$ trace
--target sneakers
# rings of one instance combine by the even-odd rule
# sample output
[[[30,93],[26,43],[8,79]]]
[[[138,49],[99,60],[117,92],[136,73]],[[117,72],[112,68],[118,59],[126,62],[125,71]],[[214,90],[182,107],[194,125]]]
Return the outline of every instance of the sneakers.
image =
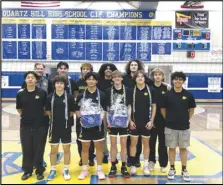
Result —
[[[187,170],[186,170],[182,172],[182,177],[184,181],[189,182],[190,182],[190,176]]]
[[[162,173],[166,173],[167,172],[167,168],[165,167],[161,167],[161,171]]]
[[[132,176],[136,175],[137,171],[136,167],[135,166],[131,166],[131,175],[134,175]]]
[[[149,166],[144,166],[143,171],[145,176],[149,176],[150,174]]]
[[[168,179],[170,180],[174,180],[175,179],[176,171],[175,169],[170,169],[169,173],[168,174]]]
[[[84,180],[87,176],[88,178],[89,173],[88,170],[82,170],[79,176],[78,177],[79,180]]]
[[[64,170],[63,175],[65,180],[67,181],[71,179],[71,177],[69,171],[70,170]]]
[[[149,169],[151,172],[154,171],[155,165],[155,163],[151,161],[149,163]]]
[[[128,172],[126,167],[122,167],[121,170],[121,172],[124,178],[130,178],[131,176],[129,172]]]
[[[116,166],[112,166],[110,172],[108,176],[110,178],[115,178],[116,176],[117,171],[117,167]]]
[[[44,175],[42,174],[37,174],[37,180],[40,181],[44,179]]]
[[[24,181],[29,179],[29,178],[33,175],[29,173],[24,173],[22,177],[20,177],[22,178],[20,179]]]
[[[48,181],[52,181],[56,176],[56,170],[51,170],[49,176],[47,178]]]
[[[105,175],[103,171],[104,170],[98,170],[97,172],[98,178],[99,180],[103,180],[106,179]]]

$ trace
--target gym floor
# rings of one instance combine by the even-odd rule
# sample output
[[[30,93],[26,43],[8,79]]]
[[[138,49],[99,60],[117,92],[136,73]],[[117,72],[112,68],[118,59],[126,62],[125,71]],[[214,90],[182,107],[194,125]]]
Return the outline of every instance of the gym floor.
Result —
[[[91,175],[85,180],[80,182],[77,178],[81,169],[78,165],[79,160],[79,156],[77,152],[75,128],[72,133],[73,139],[73,143],[71,147],[71,152],[72,156],[71,160],[70,171],[73,178],[69,181],[64,181],[62,174],[63,166],[63,157],[62,148],[60,147],[61,162],[57,167],[57,176],[54,181],[48,182],[45,180],[38,182],[34,174],[28,181],[21,181],[21,177],[23,173],[21,168],[22,160],[21,143],[20,145],[19,132],[20,119],[15,108],[15,103],[3,103],[2,106],[3,110],[2,111],[2,184],[156,184],[185,183],[180,176],[181,168],[179,153],[177,156],[176,168],[177,172],[177,178],[173,181],[168,181],[165,174],[160,173],[160,169],[159,164],[156,164],[155,171],[151,173],[151,177],[144,177],[141,168],[138,169],[138,175],[129,179],[124,179],[119,175],[114,179],[107,179],[103,181],[98,181],[96,174],[95,167],[90,168]],[[222,184],[222,104],[208,104],[200,103],[196,109],[195,114],[191,121],[191,131],[192,129],[191,145],[188,149],[189,154],[188,157],[188,170],[191,176],[191,183],[206,184]],[[50,170],[50,162],[49,158],[50,148],[50,144],[47,144],[44,158],[48,165],[46,172],[44,174],[46,178]],[[110,164],[106,165],[103,165],[105,173],[108,174],[110,168]],[[119,155],[117,159],[121,159]]]

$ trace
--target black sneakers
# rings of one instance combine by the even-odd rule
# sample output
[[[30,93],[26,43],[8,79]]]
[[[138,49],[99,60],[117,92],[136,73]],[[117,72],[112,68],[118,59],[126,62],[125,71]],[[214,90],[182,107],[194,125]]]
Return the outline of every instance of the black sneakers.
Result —
[[[122,167],[121,170],[121,172],[124,178],[130,178],[131,176],[126,167]]]
[[[117,167],[116,166],[112,166],[110,172],[108,176],[110,178],[115,178],[116,176],[117,171]]]
[[[43,174],[37,174],[37,180],[39,180],[39,181],[44,179],[44,178]]]
[[[22,178],[20,179],[24,181],[29,179],[29,178],[33,175],[29,173],[24,173],[22,177],[20,177]]]

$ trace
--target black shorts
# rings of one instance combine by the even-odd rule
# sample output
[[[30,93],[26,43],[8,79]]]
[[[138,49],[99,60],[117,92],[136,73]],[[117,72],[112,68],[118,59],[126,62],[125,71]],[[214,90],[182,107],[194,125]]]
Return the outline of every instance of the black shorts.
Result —
[[[141,136],[144,138],[150,138],[151,136],[151,131],[142,126],[137,126],[135,130],[129,130],[129,135],[134,137]]]
[[[121,137],[127,137],[129,135],[128,132],[128,128],[109,128],[108,131],[109,135],[115,137],[117,137],[119,135]]]
[[[91,142],[91,141],[95,142],[104,141],[105,139],[104,125],[103,124],[99,127],[86,128],[82,127],[81,129],[82,129],[80,134],[78,138],[79,141],[84,142]]]
[[[71,144],[72,142],[72,126],[70,125],[67,126],[67,129],[65,125],[59,125],[61,126],[55,125],[50,125],[49,138],[49,143],[52,145],[56,145],[60,144],[60,142],[65,145],[67,144]]]

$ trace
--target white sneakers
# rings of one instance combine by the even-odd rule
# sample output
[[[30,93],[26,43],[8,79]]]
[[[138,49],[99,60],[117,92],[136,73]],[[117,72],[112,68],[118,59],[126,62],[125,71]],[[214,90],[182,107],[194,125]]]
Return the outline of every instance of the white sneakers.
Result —
[[[131,175],[136,175],[137,171],[137,168],[135,166],[131,166]]]
[[[99,180],[103,180],[106,179],[105,175],[103,171],[104,170],[98,170],[97,172],[98,178]]]
[[[70,170],[64,170],[63,175],[65,180],[67,181],[71,179],[71,177],[69,171]]]
[[[154,171],[155,163],[151,161],[149,163],[149,169],[151,172]]]
[[[144,166],[143,171],[145,176],[149,176],[150,175],[150,171],[149,166]]]
[[[83,180],[88,177],[89,173],[88,170],[82,170],[79,176],[78,177],[79,180]]]
[[[162,173],[166,173],[167,172],[167,168],[163,167],[161,167],[161,171]]]

